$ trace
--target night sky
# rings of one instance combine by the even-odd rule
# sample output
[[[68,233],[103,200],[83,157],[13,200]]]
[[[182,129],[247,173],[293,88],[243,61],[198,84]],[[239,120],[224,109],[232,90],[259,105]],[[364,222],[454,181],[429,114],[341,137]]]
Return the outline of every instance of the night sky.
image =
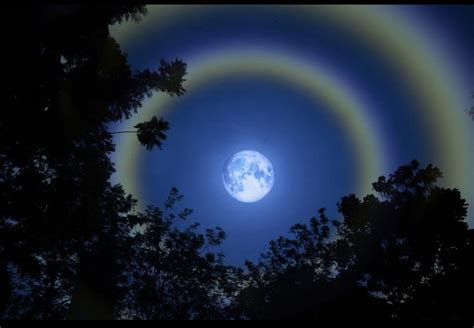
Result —
[[[188,64],[186,94],[179,98],[157,93],[129,120],[111,126],[110,131],[133,130],[133,125],[155,115],[163,117],[171,123],[163,149],[148,151],[128,134],[115,135],[117,147],[113,157],[117,171],[113,178],[139,199],[141,207],[151,204],[162,204],[172,186],[176,186],[185,197],[180,206],[194,209],[190,222],[199,221],[203,228],[221,226],[229,235],[221,248],[230,264],[242,265],[245,259],[255,260],[267,247],[270,240],[286,233],[292,224],[308,221],[321,206],[327,209],[330,218],[338,218],[336,203],[343,196],[352,193],[362,196],[371,190],[370,183],[416,158],[423,166],[432,162],[444,172],[443,185],[460,189],[470,204],[474,203],[474,124],[465,111],[473,105],[474,77],[473,23],[474,7],[470,6],[335,6],[150,6],[148,15],[139,23],[132,22],[112,27],[112,33],[128,56],[132,69],[158,68],[160,59],[180,58]],[[227,193],[222,182],[222,172],[225,161],[235,153],[246,149],[259,151],[270,160],[276,173],[274,187],[266,197],[255,203],[238,202]],[[469,213],[470,226],[474,224],[472,208]]]

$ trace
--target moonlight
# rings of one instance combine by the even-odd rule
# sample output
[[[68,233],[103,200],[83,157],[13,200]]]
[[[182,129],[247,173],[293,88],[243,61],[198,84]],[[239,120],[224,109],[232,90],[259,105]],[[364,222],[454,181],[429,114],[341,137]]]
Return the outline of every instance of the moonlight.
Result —
[[[237,153],[230,157],[226,162],[223,169],[223,182],[226,190],[231,196],[240,201],[249,203],[259,201],[267,195],[273,187],[274,181],[274,171],[271,163],[266,157],[258,152],[249,150],[245,150]]]

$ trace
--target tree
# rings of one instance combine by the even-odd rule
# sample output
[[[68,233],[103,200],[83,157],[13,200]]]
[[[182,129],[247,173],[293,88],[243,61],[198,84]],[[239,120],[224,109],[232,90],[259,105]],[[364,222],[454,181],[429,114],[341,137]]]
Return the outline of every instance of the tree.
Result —
[[[381,318],[386,311],[382,303],[370,297],[365,288],[356,284],[347,276],[338,274],[332,252],[332,245],[329,222],[324,209],[319,209],[319,217],[311,217],[309,225],[303,224],[296,224],[290,228],[290,233],[294,238],[282,237],[270,242],[270,250],[262,255],[258,263],[246,262],[248,273],[245,278],[244,288],[237,299],[235,312],[240,318],[255,319],[282,319],[286,320],[317,319],[352,319],[372,317]]]
[[[137,130],[127,131],[121,131],[111,132],[111,134],[131,133],[136,134],[138,139],[141,144],[145,146],[147,150],[152,150],[155,146],[161,149],[162,147],[162,141],[166,140],[167,136],[164,132],[169,129],[169,123],[161,118],[160,117],[159,121],[155,115],[150,121],[140,123],[134,126]]]
[[[155,146],[161,149],[162,145],[161,140],[166,140],[166,135],[162,132],[168,130],[169,126],[168,122],[164,121],[160,118],[160,120],[158,120],[155,115],[150,121],[137,124],[138,125],[133,126],[138,129],[137,134],[138,139],[142,144],[146,146],[146,149],[151,150]]]
[[[391,315],[395,318],[417,318],[472,319],[473,302],[466,292],[472,292],[473,286],[472,279],[466,279],[468,272],[473,273],[468,259],[473,257],[473,230],[468,228],[466,221],[467,205],[457,189],[449,189],[436,186],[436,182],[442,175],[439,169],[431,165],[421,169],[417,161],[413,161],[408,165],[402,166],[388,178],[380,177],[373,186],[378,195],[368,195],[362,201],[353,195],[343,198],[339,204],[339,209],[345,219],[338,229],[338,239],[335,243],[335,254],[338,264],[338,271],[349,272],[357,279],[364,282],[371,294],[378,298],[384,299],[391,309]],[[459,278],[456,283],[447,288],[446,282]],[[421,300],[427,302],[421,307]],[[452,298],[454,292],[457,296]]]
[[[144,213],[137,214],[134,218],[135,222],[140,224],[140,228],[136,233],[129,258],[122,263],[123,268],[121,286],[124,292],[117,310],[117,316],[123,318],[155,320],[160,319],[229,319],[229,305],[237,292],[242,270],[223,264],[223,254],[216,254],[208,251],[209,247],[218,247],[226,236],[222,228],[206,229],[204,233],[198,233],[199,223],[194,223],[182,228],[176,227],[175,220],[187,220],[192,210],[185,208],[176,215],[170,212],[183,196],[173,187],[164,205],[165,211],[151,205]]]
[[[109,32],[109,25],[129,19],[139,20],[147,12],[143,6],[128,5],[100,6],[51,6],[27,9],[12,9],[2,22],[5,31],[14,28],[13,33],[7,33],[5,41],[11,46],[2,53],[4,87],[2,91],[5,110],[0,117],[0,286],[0,316],[6,318],[63,318],[68,317],[72,294],[84,294],[87,288],[95,297],[103,300],[107,308],[114,308],[117,293],[114,289],[119,255],[114,253],[115,243],[126,238],[118,232],[118,221],[133,208],[133,200],[117,187],[110,185],[109,178],[114,169],[108,155],[114,150],[111,133],[107,129],[108,123],[128,118],[139,109],[143,100],[157,90],[178,96],[184,93],[182,85],[187,66],[180,60],[170,62],[162,61],[158,71],[132,71],[127,62],[127,58]],[[147,146],[160,145],[165,135],[155,130],[145,129],[152,137],[141,138]],[[164,128],[165,122],[161,121],[155,128]],[[28,81],[34,84],[35,88],[28,88]],[[24,18],[25,24],[18,23],[19,18]],[[94,286],[102,286],[102,290],[96,291]],[[92,273],[102,270],[100,275]]]
[[[236,311],[242,318],[267,319],[326,319],[333,318],[358,319],[384,318],[439,319],[473,319],[472,309],[474,305],[471,295],[474,289],[472,260],[474,256],[474,231],[466,225],[467,204],[458,190],[438,187],[435,182],[443,175],[439,169],[431,165],[421,169],[418,162],[414,161],[407,165],[401,166],[387,178],[382,176],[372,185],[376,193],[368,195],[361,200],[354,195],[343,197],[337,207],[344,220],[331,222],[337,228],[332,239],[324,209],[320,210],[320,218],[311,218],[309,226],[298,224],[291,228],[290,232],[295,238],[282,237],[270,243],[270,251],[262,255],[258,264],[247,263],[248,271],[243,288],[236,302]]]

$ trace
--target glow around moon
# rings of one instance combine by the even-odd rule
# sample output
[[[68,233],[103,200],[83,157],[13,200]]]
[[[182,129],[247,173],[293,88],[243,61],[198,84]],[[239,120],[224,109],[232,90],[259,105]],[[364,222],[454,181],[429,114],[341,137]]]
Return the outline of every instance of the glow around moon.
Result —
[[[256,151],[246,150],[237,153],[230,157],[226,162],[223,169],[223,182],[226,190],[231,196],[240,201],[249,203],[259,201],[267,195],[273,187],[274,181],[274,171],[271,162],[263,155]]]

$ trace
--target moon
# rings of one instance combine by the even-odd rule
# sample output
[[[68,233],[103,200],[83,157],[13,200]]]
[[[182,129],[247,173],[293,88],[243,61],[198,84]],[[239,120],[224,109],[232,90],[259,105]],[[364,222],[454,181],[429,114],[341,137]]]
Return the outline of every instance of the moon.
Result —
[[[225,188],[230,195],[239,201],[247,203],[257,202],[266,196],[273,187],[275,174],[271,162],[263,155],[257,151],[245,150],[232,155],[225,163],[222,176]]]

